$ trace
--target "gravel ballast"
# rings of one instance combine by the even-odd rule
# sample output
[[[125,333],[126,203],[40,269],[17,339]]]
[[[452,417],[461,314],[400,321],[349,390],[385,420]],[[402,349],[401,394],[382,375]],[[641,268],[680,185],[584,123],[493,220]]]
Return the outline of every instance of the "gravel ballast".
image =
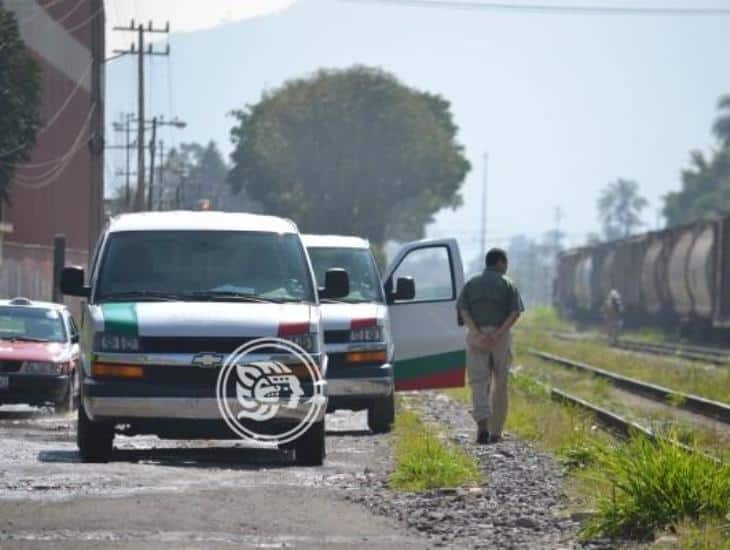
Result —
[[[509,436],[498,443],[478,446],[474,442],[474,424],[466,406],[440,393],[429,392],[404,396],[404,405],[419,412],[426,421],[439,424],[448,435],[478,460],[486,482],[480,487],[432,490],[420,493],[399,493],[389,489],[386,469],[381,466],[357,481],[357,491],[348,491],[348,499],[365,505],[376,513],[396,518],[412,529],[428,534],[435,545],[462,548],[604,548],[613,546],[600,542],[584,543],[577,541],[579,522],[566,510],[563,489],[563,470],[553,457],[541,452],[522,440]]]

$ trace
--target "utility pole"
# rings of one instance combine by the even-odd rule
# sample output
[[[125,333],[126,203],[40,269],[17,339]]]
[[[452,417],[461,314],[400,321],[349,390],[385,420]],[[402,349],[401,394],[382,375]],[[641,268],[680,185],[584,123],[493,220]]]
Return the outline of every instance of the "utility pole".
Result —
[[[162,210],[162,208],[164,197],[164,182],[165,160],[164,141],[160,139],[159,144],[159,166],[158,173],[159,177],[158,206],[158,210]]]
[[[163,117],[159,117],[154,116],[151,122],[151,137],[149,145],[150,153],[150,165],[149,186],[147,198],[147,210],[152,210],[153,200],[154,175],[156,152],[155,150],[157,142],[157,128],[160,126],[171,126],[180,129],[187,127],[187,123],[177,118],[166,122]]]
[[[91,18],[90,28],[91,36],[91,95],[92,107],[91,132],[92,138],[89,143],[91,158],[91,183],[89,207],[89,220],[88,249],[90,253],[94,248],[103,224],[104,202],[104,124],[103,65],[105,54],[105,17],[103,0],[93,0],[88,4]]]
[[[487,176],[488,172],[488,153],[485,152],[483,156],[483,189],[482,200],[481,223],[481,254],[483,259],[486,255],[486,234],[487,228],[486,224],[487,218],[487,184],[488,180]]]
[[[136,27],[133,19],[128,27],[113,27],[115,31],[137,32],[137,45],[131,44],[130,50],[115,50],[114,53],[123,55],[128,54],[137,55],[138,71],[138,109],[137,118],[139,122],[137,130],[137,187],[134,199],[134,210],[139,211],[144,208],[145,190],[144,178],[145,174],[145,130],[144,65],[144,56],[168,56],[170,52],[169,44],[164,52],[155,51],[150,43],[145,49],[145,33],[160,33],[169,34],[169,21],[164,28],[154,28],[151,20],[147,27],[139,23]]]
[[[114,132],[123,132],[125,137],[124,145],[107,146],[107,149],[125,149],[125,171],[117,173],[117,175],[125,175],[125,210],[129,209],[131,205],[131,192],[130,175],[132,175],[130,163],[131,158],[130,151],[132,148],[136,148],[136,142],[130,142],[132,126],[131,126],[134,116],[132,113],[121,114],[120,122],[113,123]]]
[[[153,199],[154,179],[154,175],[156,155],[157,127],[157,117],[155,116],[152,120],[152,127],[150,143],[149,142],[150,157],[149,185],[147,199],[147,210],[150,211],[153,209]],[[144,126],[141,123],[140,126]]]

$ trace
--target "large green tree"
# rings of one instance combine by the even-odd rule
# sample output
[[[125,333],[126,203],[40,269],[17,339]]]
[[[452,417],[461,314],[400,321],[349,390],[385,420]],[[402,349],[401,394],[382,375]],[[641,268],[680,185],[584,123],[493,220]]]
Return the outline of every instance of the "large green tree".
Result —
[[[0,6],[0,199],[8,200],[10,183],[16,164],[27,160],[34,144],[39,125],[40,81],[40,71],[37,64],[27,51],[21,38],[14,15]]]
[[[263,97],[259,103],[234,113],[237,123],[231,133],[235,149],[232,155],[233,166],[228,178],[233,190],[244,190],[270,213],[293,218],[304,231],[359,234],[379,244],[390,238],[419,237],[434,213],[445,207],[455,208],[461,204],[459,189],[470,167],[456,138],[457,128],[453,122],[449,103],[443,98],[405,86],[393,76],[381,70],[359,66],[344,70],[322,70],[310,77],[291,81]]]
[[[634,181],[619,178],[616,182],[609,183],[602,191],[597,203],[598,212],[602,225],[604,236],[607,240],[611,240],[628,237],[642,226],[641,213],[648,204],[647,200],[640,195],[638,184]]]

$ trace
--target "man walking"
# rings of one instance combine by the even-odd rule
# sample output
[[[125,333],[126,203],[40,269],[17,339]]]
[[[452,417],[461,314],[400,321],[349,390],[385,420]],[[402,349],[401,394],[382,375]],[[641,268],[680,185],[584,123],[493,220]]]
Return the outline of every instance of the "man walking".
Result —
[[[508,407],[507,384],[510,364],[512,359],[510,330],[524,309],[520,295],[515,285],[505,274],[508,266],[507,256],[504,250],[493,248],[486,255],[486,268],[483,273],[472,278],[466,283],[459,297],[458,307],[461,317],[468,328],[467,341],[467,371],[472,394],[473,416],[477,424],[477,442],[483,444],[500,441]]]

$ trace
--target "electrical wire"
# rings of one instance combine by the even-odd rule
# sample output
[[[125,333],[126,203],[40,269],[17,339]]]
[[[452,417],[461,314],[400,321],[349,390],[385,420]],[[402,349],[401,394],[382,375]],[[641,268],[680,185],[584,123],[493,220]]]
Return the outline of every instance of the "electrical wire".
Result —
[[[80,23],[72,27],[64,29],[69,34],[74,32],[87,25],[101,13],[104,11],[103,2],[98,9],[91,15],[86,19]]]
[[[94,63],[89,63],[86,69],[79,79],[76,82],[72,91],[65,99],[63,103],[59,108],[38,131],[36,135],[42,135],[54,124],[69,105],[73,97],[81,86],[86,77],[89,73]],[[0,152],[0,159],[3,157],[8,156],[22,149],[28,145],[27,142],[19,145],[12,149]]]
[[[75,156],[77,152],[83,148],[78,144],[86,144],[92,136],[88,136],[84,140],[84,135],[89,133],[87,131],[93,114],[97,106],[94,106],[89,112],[74,141],[60,163],[41,177],[40,175],[35,178],[26,177],[15,174],[13,177],[14,183],[22,187],[32,189],[39,189],[47,187],[56,181]]]
[[[596,15],[630,15],[653,16],[730,16],[730,7],[698,7],[644,6],[617,6],[590,4],[576,5],[565,4],[555,5],[535,3],[515,2],[498,2],[462,0],[449,1],[445,0],[339,0],[343,2],[366,4],[387,4],[408,7],[441,8],[454,9],[483,10],[545,14]]]

